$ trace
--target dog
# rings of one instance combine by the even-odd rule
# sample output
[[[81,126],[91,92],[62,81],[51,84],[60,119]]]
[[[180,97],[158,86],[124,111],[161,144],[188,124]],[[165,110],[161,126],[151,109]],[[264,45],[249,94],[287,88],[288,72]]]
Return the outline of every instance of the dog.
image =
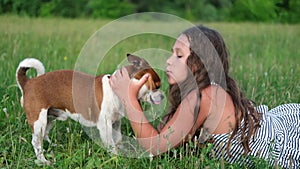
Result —
[[[20,62],[16,72],[17,83],[22,94],[20,101],[27,118],[28,123],[32,130],[32,143],[38,161],[44,164],[52,164],[45,157],[43,153],[43,139],[51,143],[48,135],[51,129],[53,123],[53,119],[61,120],[63,121],[69,118],[77,121],[83,125],[89,127],[96,127],[99,131],[101,139],[104,145],[110,148],[112,153],[117,153],[117,147],[121,142],[122,138],[121,131],[121,118],[124,116],[125,110],[120,99],[115,94],[110,85],[110,74],[97,76],[93,76],[82,72],[70,70],[59,70],[46,73],[43,64],[38,60],[34,58],[28,58]],[[151,76],[140,90],[138,96],[139,101],[146,101],[152,104],[158,104],[162,101],[164,97],[161,91],[159,90],[161,83],[159,76],[149,64],[146,60],[137,56],[131,54],[127,54],[127,59],[130,65],[125,66],[131,79],[136,80],[140,79],[143,75],[147,73]],[[26,75],[27,70],[31,68],[36,69],[37,77],[29,79]]]

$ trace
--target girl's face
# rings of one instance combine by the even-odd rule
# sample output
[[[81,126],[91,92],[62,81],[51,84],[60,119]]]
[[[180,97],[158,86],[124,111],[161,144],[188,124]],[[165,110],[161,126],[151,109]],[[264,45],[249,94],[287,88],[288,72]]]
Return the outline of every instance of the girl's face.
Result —
[[[182,82],[183,81],[186,79],[188,70],[187,63],[187,59],[190,54],[190,44],[186,35],[182,34],[177,39],[172,49],[172,55],[167,59],[166,64],[167,62],[166,72],[168,79],[169,84],[171,85]]]

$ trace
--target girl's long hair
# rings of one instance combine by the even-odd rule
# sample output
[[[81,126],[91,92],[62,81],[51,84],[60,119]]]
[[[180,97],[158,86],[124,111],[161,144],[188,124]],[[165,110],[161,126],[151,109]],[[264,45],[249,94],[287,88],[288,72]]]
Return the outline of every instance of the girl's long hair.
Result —
[[[259,124],[261,117],[254,107],[255,103],[246,98],[234,79],[229,76],[229,63],[228,58],[229,54],[222,36],[215,30],[202,26],[196,26],[198,27],[193,27],[183,32],[189,40],[191,53],[187,60],[187,65],[192,73],[192,76],[180,84],[170,85],[169,94],[169,99],[171,106],[168,112],[164,117],[162,122],[158,127],[159,132],[167,122],[171,119],[182,100],[189,92],[196,88],[199,90],[199,97],[201,100],[201,91],[213,82],[219,85],[231,96],[235,109],[236,124],[234,128],[227,144],[227,153],[230,155],[229,151],[231,142],[235,135],[240,132],[241,143],[244,148],[245,155],[250,151],[249,143],[251,136],[255,134],[260,125]],[[198,110],[194,118],[198,118]],[[192,84],[191,81],[197,82]],[[239,112],[241,112],[241,116],[239,116]]]

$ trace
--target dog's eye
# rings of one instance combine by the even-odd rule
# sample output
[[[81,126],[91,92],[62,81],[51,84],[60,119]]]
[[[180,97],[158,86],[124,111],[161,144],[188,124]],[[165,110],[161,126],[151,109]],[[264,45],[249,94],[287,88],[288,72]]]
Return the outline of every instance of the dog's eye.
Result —
[[[159,89],[160,87],[160,82],[155,82],[156,89]]]

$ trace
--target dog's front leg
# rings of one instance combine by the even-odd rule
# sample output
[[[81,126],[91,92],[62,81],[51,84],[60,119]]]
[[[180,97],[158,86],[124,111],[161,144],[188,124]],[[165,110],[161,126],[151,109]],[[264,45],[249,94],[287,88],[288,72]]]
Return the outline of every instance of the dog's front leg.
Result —
[[[116,147],[117,146],[121,148],[122,135],[121,132],[121,120],[116,120],[113,124],[113,129],[112,133],[113,131],[113,136]]]
[[[108,118],[106,116],[102,116],[99,121],[97,125],[98,131],[99,129],[101,139],[104,145],[105,146],[110,149],[111,152],[115,154],[117,153],[116,148],[116,146],[113,139],[112,134],[113,134],[112,127],[112,121]]]

